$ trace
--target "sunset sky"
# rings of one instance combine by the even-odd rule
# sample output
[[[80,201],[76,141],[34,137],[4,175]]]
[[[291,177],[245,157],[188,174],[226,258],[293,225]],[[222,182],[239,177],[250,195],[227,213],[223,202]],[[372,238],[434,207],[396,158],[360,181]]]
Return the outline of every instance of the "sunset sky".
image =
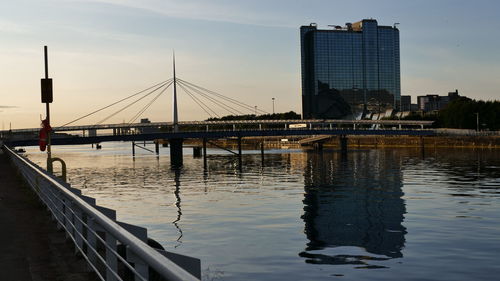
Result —
[[[0,5],[0,120],[3,129],[14,128],[39,127],[40,115],[45,116],[45,107],[40,101],[40,78],[44,76],[43,59],[43,45],[49,46],[49,76],[54,79],[54,102],[51,106],[53,125],[57,126],[171,77],[172,73],[172,50],[176,53],[177,75],[181,78],[267,111],[272,112],[272,97],[276,98],[276,112],[291,111],[301,112],[299,27],[314,22],[324,29],[330,24],[341,25],[367,18],[375,18],[381,26],[400,22],[402,94],[414,96],[433,93],[442,94],[458,89],[460,94],[477,99],[500,99],[500,1],[435,1],[335,1],[327,0],[291,1],[255,0],[251,1],[231,0],[204,1],[200,0],[86,0],[19,0],[13,1],[1,0]],[[142,116],[154,121],[171,121],[171,91],[165,94]],[[186,95],[179,90],[180,108],[180,120],[201,120],[209,117]],[[140,105],[108,121],[114,123],[124,122],[140,110]],[[92,124],[110,114],[112,110],[95,117],[82,120],[77,124]]]

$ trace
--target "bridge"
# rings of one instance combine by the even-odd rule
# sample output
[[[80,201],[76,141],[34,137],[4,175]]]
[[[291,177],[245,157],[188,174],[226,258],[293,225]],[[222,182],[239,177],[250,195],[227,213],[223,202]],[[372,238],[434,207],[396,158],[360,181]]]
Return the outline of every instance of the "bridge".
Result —
[[[241,156],[241,139],[245,137],[290,136],[314,136],[321,135],[340,136],[342,151],[347,150],[347,135],[415,135],[420,136],[435,135],[434,131],[426,128],[431,125],[432,121],[384,120],[302,120],[298,119],[288,120],[247,120],[225,121],[179,121],[177,98],[177,88],[181,89],[209,116],[208,120],[221,117],[217,109],[224,111],[232,115],[246,115],[252,119],[257,119],[257,114],[264,116],[268,112],[235,99],[210,90],[177,77],[174,56],[173,67],[173,77],[86,114],[62,125],[53,127],[52,131],[49,135],[49,142],[53,145],[98,144],[102,142],[117,141],[156,141],[157,147],[160,140],[169,142],[171,162],[177,165],[182,165],[182,147],[184,139],[202,139],[204,145],[203,149],[206,153],[206,141],[210,139],[229,138],[238,138],[239,152]],[[172,122],[136,122],[160,96],[166,92],[171,86],[173,90],[172,101],[173,106],[172,115]],[[27,128],[0,132],[0,136],[7,145],[15,147],[37,145],[39,128]],[[118,124],[106,124],[107,121],[135,105],[150,100],[126,122]],[[71,125],[110,108],[116,108],[117,104],[125,105],[109,114],[98,122],[91,125]],[[47,104],[47,120],[50,124],[48,104],[53,100],[50,91],[50,100]],[[42,85],[44,80],[49,79],[46,62],[46,79],[42,79]],[[42,100],[44,100],[44,91],[42,87]],[[47,152],[50,159],[50,145]],[[268,117],[275,117],[274,113]]]
[[[433,121],[385,120],[245,120],[240,121],[202,121],[178,122],[177,129],[174,122],[141,123],[129,124],[107,124],[83,126],[73,126],[54,128],[55,132],[76,132],[80,134],[56,136],[52,139],[52,145],[97,144],[102,142],[119,141],[155,141],[158,149],[158,140],[167,140],[170,144],[172,163],[182,164],[182,144],[184,139],[203,139],[204,158],[206,154],[206,141],[210,139],[231,138],[238,138],[239,154],[241,154],[241,139],[245,137],[292,136],[311,136],[318,135],[341,136],[342,152],[347,150],[347,135],[395,135],[426,136],[435,135],[434,130],[425,128],[431,125]],[[32,128],[11,131],[15,134],[23,134],[26,138],[6,140],[7,144],[11,146],[32,146],[38,144],[38,140],[35,136],[39,129]]]

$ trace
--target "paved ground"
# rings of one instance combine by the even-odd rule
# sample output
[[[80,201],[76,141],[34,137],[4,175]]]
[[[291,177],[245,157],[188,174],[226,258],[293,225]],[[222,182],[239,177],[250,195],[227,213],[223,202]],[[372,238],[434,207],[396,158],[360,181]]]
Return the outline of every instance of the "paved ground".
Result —
[[[36,196],[28,187],[24,185],[14,169],[10,164],[7,156],[0,151],[0,280],[5,281],[90,281],[97,280],[95,275],[87,272],[85,261],[74,254],[74,247],[65,238],[64,232],[56,230],[56,224],[51,219],[48,213],[38,200]]]

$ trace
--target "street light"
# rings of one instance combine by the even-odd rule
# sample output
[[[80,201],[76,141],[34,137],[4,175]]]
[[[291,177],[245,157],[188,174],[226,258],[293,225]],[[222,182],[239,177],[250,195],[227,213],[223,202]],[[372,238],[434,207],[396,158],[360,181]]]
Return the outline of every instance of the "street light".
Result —
[[[272,111],[274,116],[275,112],[275,99],[273,96],[272,101],[272,107],[273,111]]]

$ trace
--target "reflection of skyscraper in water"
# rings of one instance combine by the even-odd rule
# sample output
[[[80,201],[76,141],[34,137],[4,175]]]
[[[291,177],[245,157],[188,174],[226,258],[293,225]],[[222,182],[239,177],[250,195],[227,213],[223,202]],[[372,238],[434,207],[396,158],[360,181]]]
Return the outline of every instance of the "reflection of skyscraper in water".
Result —
[[[362,247],[368,253],[394,258],[402,257],[401,251],[404,246],[406,229],[402,224],[406,210],[404,201],[402,197],[402,177],[398,159],[391,158],[385,151],[374,151],[365,153],[351,154],[347,163],[336,159],[337,154],[324,154],[310,153],[305,170],[305,186],[304,213],[302,217],[305,223],[305,233],[310,241],[307,245],[306,251],[299,255],[308,258],[307,262],[340,264],[344,263],[363,264],[360,260],[368,259],[365,255],[357,257],[348,253],[337,253],[333,256],[320,254],[315,251],[344,246]],[[386,259],[377,257],[369,259]]]

